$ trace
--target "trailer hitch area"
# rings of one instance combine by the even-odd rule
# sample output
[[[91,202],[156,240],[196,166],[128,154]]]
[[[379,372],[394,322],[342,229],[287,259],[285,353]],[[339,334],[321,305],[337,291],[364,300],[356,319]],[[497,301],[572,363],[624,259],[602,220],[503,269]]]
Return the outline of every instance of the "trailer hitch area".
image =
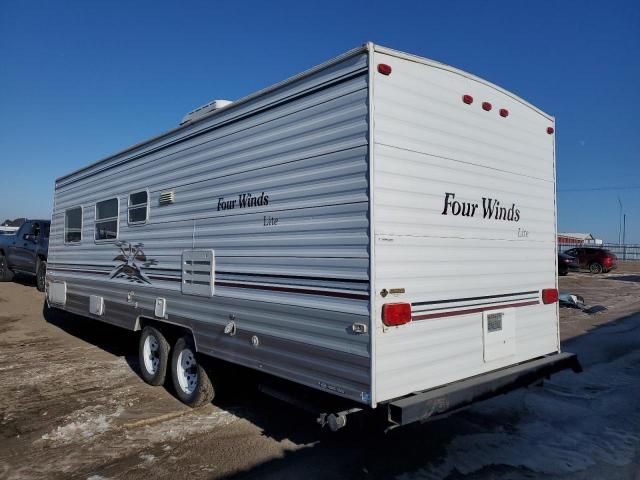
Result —
[[[345,427],[347,423],[347,416],[363,411],[361,408],[353,408],[351,409],[334,413],[321,413],[317,419],[317,423],[322,427],[328,426],[331,431],[335,432]]]

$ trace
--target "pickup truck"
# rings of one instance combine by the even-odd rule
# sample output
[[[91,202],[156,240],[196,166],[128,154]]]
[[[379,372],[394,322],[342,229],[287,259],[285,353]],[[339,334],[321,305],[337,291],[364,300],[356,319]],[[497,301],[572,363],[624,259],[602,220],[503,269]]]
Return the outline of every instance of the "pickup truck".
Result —
[[[45,291],[45,284],[50,225],[50,220],[27,220],[14,235],[0,235],[0,282],[11,281],[15,273],[29,274],[36,277],[36,286],[39,291]]]

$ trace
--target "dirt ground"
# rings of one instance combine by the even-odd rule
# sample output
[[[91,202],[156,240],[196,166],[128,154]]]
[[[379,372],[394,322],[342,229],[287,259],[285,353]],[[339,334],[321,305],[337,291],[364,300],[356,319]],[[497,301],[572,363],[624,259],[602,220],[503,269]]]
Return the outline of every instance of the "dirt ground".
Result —
[[[564,308],[560,310],[561,318],[561,339],[564,341],[587,332],[597,326],[640,311],[640,262],[621,262],[619,268],[608,273],[599,275],[595,275],[585,272],[570,272],[567,276],[559,277],[559,291],[583,296],[587,306],[604,306],[608,310],[592,315],[576,310]]]
[[[600,276],[574,272],[560,279],[560,290],[583,295],[588,305],[602,305],[608,310],[592,315],[573,309],[561,309],[561,334],[567,350],[579,352],[587,368],[584,374],[562,373],[545,386],[514,392],[438,421],[396,430],[387,435],[364,435],[358,430],[335,435],[320,432],[312,417],[259,394],[247,386],[250,376],[240,371],[228,391],[206,407],[194,411],[182,405],[165,388],[147,386],[138,375],[136,336],[105,324],[72,316],[43,314],[43,297],[28,279],[0,285],[0,479],[105,479],[188,478],[193,479],[244,478],[267,479],[386,478],[414,479],[433,478],[627,478],[639,480],[640,412],[637,399],[640,377],[640,316],[628,315],[640,311],[640,263]]]

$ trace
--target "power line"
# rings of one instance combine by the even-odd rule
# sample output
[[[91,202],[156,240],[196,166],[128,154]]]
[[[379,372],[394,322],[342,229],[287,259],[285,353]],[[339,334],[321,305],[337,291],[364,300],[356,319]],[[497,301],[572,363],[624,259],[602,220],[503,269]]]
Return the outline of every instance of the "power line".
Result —
[[[561,189],[557,189],[558,192],[571,192],[592,191],[596,191],[619,190],[631,190],[640,189],[640,184],[635,186],[619,186],[597,187],[573,188]]]

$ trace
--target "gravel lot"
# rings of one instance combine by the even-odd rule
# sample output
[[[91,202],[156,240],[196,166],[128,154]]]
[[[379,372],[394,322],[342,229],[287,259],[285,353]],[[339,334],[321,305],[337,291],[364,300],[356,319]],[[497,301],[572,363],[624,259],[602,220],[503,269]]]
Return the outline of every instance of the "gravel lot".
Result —
[[[521,390],[483,403],[438,421],[396,430],[384,436],[348,432],[332,435],[319,432],[311,417],[253,392],[247,373],[240,371],[227,386],[226,394],[200,410],[189,410],[163,388],[147,386],[137,374],[137,336],[99,322],[63,315],[43,315],[43,297],[28,280],[0,285],[0,479],[33,479],[202,478],[398,478],[402,479],[461,478],[626,478],[640,480],[640,404],[640,315],[631,315],[640,311],[640,265],[632,265],[599,277],[577,272],[560,279],[561,290],[583,295],[589,305],[604,305],[608,310],[591,316],[575,309],[561,309],[561,332],[565,350],[578,352],[586,368],[584,374],[562,373],[540,387]]]

